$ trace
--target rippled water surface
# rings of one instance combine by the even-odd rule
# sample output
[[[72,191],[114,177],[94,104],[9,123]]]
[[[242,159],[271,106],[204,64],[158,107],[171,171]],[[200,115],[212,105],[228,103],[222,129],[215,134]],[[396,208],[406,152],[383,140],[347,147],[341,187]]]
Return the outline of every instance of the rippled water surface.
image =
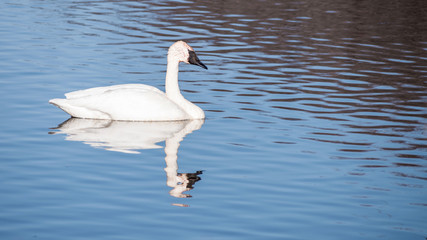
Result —
[[[425,239],[427,235],[427,44],[427,6],[424,1],[219,1],[5,1],[0,2],[0,170],[0,239],[375,239]],[[164,89],[167,48],[177,40],[186,40],[210,70],[184,64],[180,65],[180,85],[185,97],[205,109],[206,121],[160,123],[118,122],[72,119],[58,108],[48,104],[48,100],[78,89],[128,83],[144,83]]]

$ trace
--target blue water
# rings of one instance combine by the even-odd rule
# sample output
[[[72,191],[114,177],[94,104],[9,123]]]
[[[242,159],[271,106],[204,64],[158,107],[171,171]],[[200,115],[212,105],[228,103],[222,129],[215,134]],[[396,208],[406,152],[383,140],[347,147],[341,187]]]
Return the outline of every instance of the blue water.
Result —
[[[398,1],[375,3],[368,1],[292,1],[74,1],[5,1],[0,2],[0,187],[0,239],[280,239],[425,239],[427,235],[427,58],[426,5],[421,1]],[[70,119],[66,113],[48,103],[48,99],[62,97],[64,93],[85,88],[128,83],[144,83],[164,89],[167,48],[177,40],[186,40],[210,70],[181,64],[179,77],[184,96],[205,110],[207,118],[204,122],[188,122],[161,124],[97,121]]]

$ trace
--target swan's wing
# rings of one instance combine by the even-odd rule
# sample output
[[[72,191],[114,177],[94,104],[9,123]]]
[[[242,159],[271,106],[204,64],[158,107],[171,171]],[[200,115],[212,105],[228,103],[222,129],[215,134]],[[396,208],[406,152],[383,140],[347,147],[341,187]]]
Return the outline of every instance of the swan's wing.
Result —
[[[141,121],[176,120],[183,120],[189,117],[185,111],[173,102],[162,92],[157,89],[153,91],[152,87],[131,87],[127,85],[124,87],[115,86],[102,89],[95,88],[82,91],[88,91],[84,94],[73,93],[72,98],[62,99],[54,99],[50,101],[74,117],[83,118],[90,118],[120,120]]]
[[[105,92],[110,91],[124,89],[137,89],[146,90],[154,92],[163,93],[163,92],[156,88],[148,85],[142,84],[122,84],[120,85],[116,85],[103,87],[99,87],[81,90],[70,92],[65,94],[66,98],[68,99],[72,99],[90,96],[99,95]]]

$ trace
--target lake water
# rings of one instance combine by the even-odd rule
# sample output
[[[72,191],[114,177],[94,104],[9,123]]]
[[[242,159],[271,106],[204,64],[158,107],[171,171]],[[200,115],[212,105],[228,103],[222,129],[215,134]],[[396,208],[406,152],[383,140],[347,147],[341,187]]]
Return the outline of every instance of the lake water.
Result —
[[[427,4],[423,1],[247,1],[78,1],[19,1],[5,0],[0,3],[0,215],[0,239],[174,239],[425,239],[427,235],[427,74]],[[128,83],[144,83],[164,89],[167,49],[176,40],[186,40],[210,70],[184,64],[180,65],[180,85],[184,95],[205,110],[207,120],[172,123],[118,122],[70,119],[66,113],[48,103],[48,99],[62,97],[64,93],[85,88]]]

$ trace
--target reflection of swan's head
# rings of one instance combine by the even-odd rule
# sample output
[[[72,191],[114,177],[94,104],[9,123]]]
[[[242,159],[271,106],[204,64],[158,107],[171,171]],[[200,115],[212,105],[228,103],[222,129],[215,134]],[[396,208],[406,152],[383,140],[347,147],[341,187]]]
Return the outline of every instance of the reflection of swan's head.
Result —
[[[169,193],[171,194],[169,195],[179,198],[190,198],[193,197],[189,194],[183,193],[191,190],[195,187],[192,186],[198,181],[202,179],[197,175],[203,174],[202,173],[202,171],[198,171],[194,173],[178,173],[176,176],[177,182],[172,186],[173,188]]]
[[[206,69],[208,68],[200,61],[195,52],[193,48],[189,46],[186,42],[182,41],[178,41],[172,45],[169,49],[168,54],[168,59],[172,60],[173,61],[184,62],[190,64],[196,65]]]
[[[194,173],[179,173],[178,176],[182,178],[187,186],[186,187],[190,190],[194,188],[193,185],[198,181],[202,179],[197,175],[203,174],[202,173],[202,171],[198,171]]]

